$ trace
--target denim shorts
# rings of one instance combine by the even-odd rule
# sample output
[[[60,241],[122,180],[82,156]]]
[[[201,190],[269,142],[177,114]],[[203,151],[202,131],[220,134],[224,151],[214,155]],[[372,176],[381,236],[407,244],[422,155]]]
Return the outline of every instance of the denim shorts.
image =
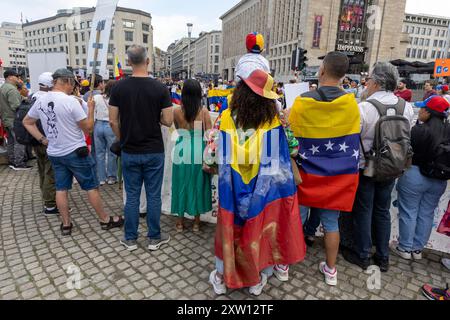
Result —
[[[308,211],[310,215],[317,215],[320,217],[320,221],[324,229],[325,233],[334,233],[339,232],[339,223],[340,211],[330,210],[315,208],[311,208],[300,206],[301,217],[304,225],[307,221],[308,215]]]
[[[94,160],[91,155],[85,157],[81,157],[77,155],[76,151],[73,152],[63,157],[55,157],[49,156],[55,175],[55,185],[57,191],[67,191],[72,189],[73,178],[75,177],[83,191],[89,191],[99,188],[99,183],[95,167],[96,165]]]

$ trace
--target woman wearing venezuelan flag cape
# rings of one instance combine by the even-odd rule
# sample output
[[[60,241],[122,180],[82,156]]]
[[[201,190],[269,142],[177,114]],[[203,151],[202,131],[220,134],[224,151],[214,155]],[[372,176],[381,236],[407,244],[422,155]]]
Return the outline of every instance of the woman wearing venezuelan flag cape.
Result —
[[[216,269],[210,274],[210,282],[217,294],[226,294],[227,289],[249,288],[252,295],[260,295],[270,276],[275,275],[280,281],[289,281],[289,266],[303,260],[306,251],[299,211],[296,187],[290,159],[290,152],[287,138],[278,114],[276,103],[277,95],[272,91],[273,83],[272,76],[261,70],[256,70],[246,79],[242,79],[233,95],[230,107],[222,113],[218,129],[218,141],[216,153],[219,169],[219,209],[215,243]]]

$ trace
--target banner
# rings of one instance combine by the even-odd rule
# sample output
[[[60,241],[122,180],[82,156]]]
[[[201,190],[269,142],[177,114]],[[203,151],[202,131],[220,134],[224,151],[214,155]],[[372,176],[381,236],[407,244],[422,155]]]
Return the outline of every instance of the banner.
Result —
[[[87,74],[91,75],[93,72],[94,57],[95,49],[98,48],[97,64],[95,68],[96,72],[101,75],[104,79],[109,79],[110,76],[107,67],[107,61],[108,49],[112,25],[112,21],[118,4],[118,0],[98,0],[92,26],[88,49],[87,70]],[[97,30],[101,30],[99,42],[96,44]]]
[[[39,86],[38,79],[41,74],[45,72],[54,72],[58,69],[63,68],[67,68],[67,64],[66,55],[64,52],[44,52],[40,53],[28,53],[27,56],[31,86],[31,92],[33,93],[39,91]]]
[[[320,46],[321,33],[322,29],[323,16],[315,16],[314,31],[313,39],[313,43],[312,47],[315,48],[319,48]]]
[[[435,70],[434,77],[437,78],[442,77],[446,77],[450,76],[450,59],[437,59],[435,63]]]

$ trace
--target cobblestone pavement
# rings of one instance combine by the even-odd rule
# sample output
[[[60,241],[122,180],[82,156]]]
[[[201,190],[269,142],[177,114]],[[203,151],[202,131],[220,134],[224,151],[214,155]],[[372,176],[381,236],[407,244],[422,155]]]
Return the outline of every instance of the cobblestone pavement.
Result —
[[[209,273],[213,268],[214,225],[203,225],[201,234],[194,234],[189,231],[179,235],[174,232],[174,218],[166,216],[162,217],[162,229],[171,232],[172,241],[155,254],[145,250],[145,226],[141,220],[140,249],[132,253],[125,251],[119,243],[123,231],[102,232],[94,212],[90,209],[84,193],[76,186],[70,194],[70,204],[75,225],[73,237],[61,239],[58,218],[47,218],[41,213],[42,207],[36,169],[30,172],[17,173],[2,165],[0,172],[0,299],[212,299],[216,298],[208,283]],[[291,268],[291,281],[282,284],[275,278],[271,278],[260,299],[424,299],[419,291],[422,284],[427,283],[442,286],[450,282],[450,275],[440,264],[440,254],[427,252],[422,262],[403,262],[392,256],[392,266],[390,272],[382,275],[381,282],[382,290],[368,290],[367,280],[371,276],[348,264],[341,257],[338,262],[339,284],[335,289],[326,286],[317,268],[320,261],[324,260],[324,251],[317,245],[308,254],[304,262]],[[102,188],[102,196],[108,212],[120,214],[122,210],[121,192],[117,185]],[[70,290],[67,285],[71,264],[81,270],[81,288]],[[219,299],[254,299],[244,290],[230,292]]]

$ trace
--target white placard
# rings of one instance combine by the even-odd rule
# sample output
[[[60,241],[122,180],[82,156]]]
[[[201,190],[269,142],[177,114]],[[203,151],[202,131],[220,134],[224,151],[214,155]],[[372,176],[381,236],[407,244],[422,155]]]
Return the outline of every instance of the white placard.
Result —
[[[288,109],[292,108],[293,105],[295,101],[295,99],[304,93],[309,91],[309,83],[305,82],[301,82],[303,83],[289,84],[285,84],[284,86],[286,102],[286,105]]]
[[[88,49],[87,70],[87,74],[91,76],[93,68],[92,64],[94,60],[95,45],[97,32],[97,28],[100,22],[104,22],[103,30],[101,31],[99,43],[101,46],[98,51],[97,61],[98,63],[97,68],[99,71],[98,73],[105,79],[109,79],[109,72],[107,66],[107,56],[113,18],[118,4],[118,0],[98,0],[94,17],[91,27],[91,32]]]
[[[62,52],[44,52],[42,53],[28,53],[27,55],[29,70],[31,86],[31,93],[39,91],[38,79],[41,74],[45,72],[50,72],[54,73],[58,69],[63,68],[67,68],[66,54]]]

